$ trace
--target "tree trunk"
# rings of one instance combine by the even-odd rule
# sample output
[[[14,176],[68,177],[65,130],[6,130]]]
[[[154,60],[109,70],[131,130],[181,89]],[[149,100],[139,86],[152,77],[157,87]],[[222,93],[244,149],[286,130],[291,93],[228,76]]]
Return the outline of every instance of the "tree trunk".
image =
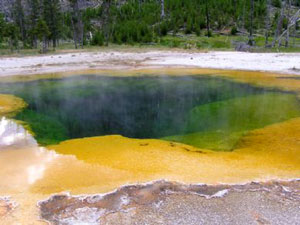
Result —
[[[245,29],[245,11],[246,5],[246,1],[244,1],[243,9],[243,13],[242,24],[242,28]]]
[[[47,41],[46,36],[43,36],[42,45],[42,52],[43,54],[47,52]]]
[[[248,44],[251,46],[255,45],[254,44],[253,31],[253,25],[254,9],[254,0],[251,0],[251,4],[250,15],[250,31]]]
[[[76,50],[77,48],[77,44],[76,29],[72,18],[71,21],[73,29],[73,34],[74,46]]]
[[[83,36],[84,36],[83,32],[84,26],[82,20],[82,16],[79,8],[78,1],[78,0],[75,1],[71,3],[73,4],[71,5],[73,10],[72,22],[73,32],[74,30],[73,37],[76,50],[79,44],[83,49]]]
[[[33,48],[37,49],[38,47],[38,43],[37,38],[38,37],[34,36],[33,41]]]
[[[287,9],[287,30],[286,34],[285,47],[288,47],[289,45],[290,27],[289,29],[290,21],[290,14],[291,4],[291,0],[285,0],[287,1],[286,5]]]
[[[282,29],[283,20],[284,18],[284,13],[285,5],[284,3],[281,7],[281,11],[280,15],[278,19],[277,27],[275,32],[274,39],[272,43],[272,47],[275,47],[278,37],[279,36]],[[280,44],[279,42],[279,46],[280,48]],[[284,2],[285,4],[285,1]]]
[[[56,46],[56,43],[57,41],[55,37],[52,39],[53,50],[55,50]]]
[[[266,4],[267,4],[266,20],[265,35],[265,47],[268,47],[269,43],[269,35],[271,27],[271,20],[270,16],[271,14],[270,10],[271,4],[271,0],[267,0]]]
[[[110,38],[109,27],[110,11],[111,4],[111,0],[108,0],[104,2],[103,8],[104,14],[103,12],[104,17],[102,18],[103,20],[103,27],[104,35],[106,44],[107,46]]]
[[[161,18],[163,19],[165,16],[165,11],[164,4],[164,0],[161,0]]]
[[[84,25],[81,19],[80,21],[79,27],[80,33],[80,39],[81,47],[83,50],[84,42]]]
[[[9,39],[9,44],[11,52],[12,54],[13,52],[13,41],[11,37]]]
[[[15,16],[16,24],[19,26],[21,35],[21,39],[23,43],[23,46],[24,48],[26,37],[25,20],[24,15],[24,11],[23,7],[22,2],[21,0],[17,0],[15,3]]]
[[[206,11],[206,23],[207,33],[207,37],[211,36],[210,35],[210,22],[209,11],[208,4],[208,0],[206,0],[206,5],[205,3]]]
[[[297,21],[295,24],[293,35],[294,39],[293,37],[293,46],[294,48],[296,43],[296,39],[297,25]]]
[[[139,13],[141,13],[141,0],[138,1],[139,5]]]
[[[279,42],[279,46],[280,46],[282,37],[284,37],[291,27],[295,25],[296,26],[297,26],[297,22],[300,21],[300,16],[299,18],[300,12],[300,8],[290,19],[290,21],[286,30],[283,31],[280,35],[278,34],[276,38],[276,39],[273,40],[273,43],[276,43],[277,41]],[[296,30],[296,27],[295,28]]]

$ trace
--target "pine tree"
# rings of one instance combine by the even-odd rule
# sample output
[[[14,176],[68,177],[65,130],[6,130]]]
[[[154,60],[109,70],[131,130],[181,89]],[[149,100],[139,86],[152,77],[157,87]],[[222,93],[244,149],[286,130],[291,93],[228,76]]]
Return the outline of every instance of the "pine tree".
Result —
[[[18,39],[23,41],[24,44],[28,43],[32,47],[37,47],[38,39],[37,29],[37,24],[40,18],[44,20],[49,30],[49,36],[46,37],[48,46],[51,42],[54,49],[60,39],[74,39],[75,48],[82,46],[88,33],[91,41],[98,30],[103,35],[104,43],[107,44],[111,41],[118,43],[129,43],[159,41],[159,36],[163,36],[171,32],[174,34],[181,32],[201,34],[202,29],[206,29],[206,33],[209,37],[213,30],[217,32],[225,28],[232,28],[232,36],[238,30],[240,34],[246,33],[246,28],[249,32],[249,44],[254,44],[253,37],[256,31],[261,35],[264,29],[266,41],[264,45],[268,46],[270,42],[269,35],[275,33],[273,45],[282,39],[288,46],[290,32],[294,32],[294,26],[297,18],[293,15],[300,5],[300,0],[180,0],[133,0],[127,1],[107,0],[99,1],[99,6],[85,9],[80,7],[81,0],[68,0],[71,6],[63,11],[60,6],[62,0],[15,0],[13,7],[13,15],[14,23],[17,27],[20,33]],[[270,5],[277,6],[277,14],[274,19],[273,12],[275,8]],[[0,30],[0,39],[5,40]],[[292,18],[287,22],[287,17]],[[27,11],[24,13],[23,6]],[[283,27],[285,33],[282,34]]]
[[[78,43],[82,48],[83,46],[83,32],[84,26],[82,20],[82,14],[79,8],[79,4],[78,0],[69,0],[72,10],[72,16],[71,23],[72,21],[73,35],[74,43],[76,50]]]
[[[3,42],[4,36],[5,32],[4,34],[6,23],[7,22],[5,22],[3,14],[0,13],[0,47],[2,42]]]
[[[14,13],[13,11],[15,23],[19,28],[21,35],[21,40],[23,41],[23,45],[25,43],[26,39],[26,35],[25,18],[24,11],[23,7],[22,2],[21,0],[16,0],[16,2],[14,8]]]
[[[46,22],[42,19],[40,18],[38,21],[36,28],[36,32],[37,36],[41,43],[42,44],[41,49],[41,53],[46,53],[47,51],[47,40],[51,33],[50,32]]]
[[[110,38],[110,30],[111,14],[111,10],[110,12],[112,0],[104,0],[102,6],[103,11],[101,19],[103,24],[102,27],[105,39],[106,44],[107,46]],[[125,37],[124,35],[123,37]]]
[[[164,19],[165,15],[165,4],[164,0],[161,0],[161,19]]]
[[[28,34],[31,47],[36,48],[37,48],[37,37],[36,30],[37,23],[39,19],[41,16],[41,7],[40,0],[28,0],[29,11],[28,20]]]
[[[209,5],[208,1],[210,0],[205,0],[205,7],[206,21],[207,37],[210,37],[211,36],[210,27],[210,18]]]
[[[254,44],[253,32],[253,28],[254,12],[254,0],[251,0],[250,5],[251,3],[250,10],[250,24],[249,39],[248,44],[251,46],[255,45]]]
[[[49,29],[50,33],[51,33],[49,38],[52,40],[52,44],[54,49],[56,48],[57,41],[59,37],[59,34],[61,26],[61,20],[60,5],[59,0],[43,0],[43,17]]]
[[[287,21],[286,36],[285,43],[285,47],[288,47],[289,45],[290,27],[289,29],[290,22],[290,18],[291,4],[291,0],[286,0],[287,16]]]
[[[5,27],[4,34],[4,36],[8,38],[9,40],[9,44],[11,51],[12,53],[14,49],[15,48],[19,49],[19,39],[20,33],[19,28],[16,24],[12,23],[7,23]]]
[[[272,47],[275,47],[277,40],[278,42],[278,37],[279,37],[283,26],[284,14],[285,5],[283,5],[285,4],[281,5],[280,16],[278,18],[277,25],[273,41],[272,42]],[[278,44],[279,48],[281,44],[280,43],[280,39]]]
[[[267,0],[266,5],[267,9],[266,10],[265,27],[265,47],[268,47],[269,43],[269,35],[271,27],[271,20],[270,16],[271,12],[271,0]]]

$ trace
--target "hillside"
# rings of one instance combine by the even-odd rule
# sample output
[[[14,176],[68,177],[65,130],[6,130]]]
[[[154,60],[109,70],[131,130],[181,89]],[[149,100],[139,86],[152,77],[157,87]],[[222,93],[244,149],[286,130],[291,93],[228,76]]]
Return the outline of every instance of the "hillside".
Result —
[[[0,0],[0,13],[3,13],[9,20],[13,19],[12,16],[12,12],[16,4],[17,0]],[[89,7],[97,7],[102,4],[103,0],[79,0],[79,8],[81,9],[85,9]],[[68,0],[59,0],[62,11],[66,11],[70,9],[70,4]],[[25,14],[28,14],[30,9],[28,5],[29,0],[21,0],[22,5],[24,8]]]
[[[111,43],[132,45],[139,44],[154,45],[158,44],[171,47],[202,48],[207,44],[198,41],[198,37],[218,38],[212,45],[218,48],[230,48],[234,46],[242,50],[248,50],[254,46],[279,47],[298,46],[300,11],[300,0],[270,0],[266,1],[260,0],[220,0],[216,1],[212,0],[143,0],[122,0],[118,1],[88,0],[0,0],[1,11],[4,15],[0,19],[0,46],[12,49],[27,48],[37,48],[39,42],[43,42],[41,51],[46,52],[50,46],[55,48],[61,43],[73,41],[75,48],[93,45],[98,46],[107,45]],[[230,36],[230,43],[220,43],[218,37],[220,35]],[[240,45],[241,40],[244,43],[248,42],[249,46]]]

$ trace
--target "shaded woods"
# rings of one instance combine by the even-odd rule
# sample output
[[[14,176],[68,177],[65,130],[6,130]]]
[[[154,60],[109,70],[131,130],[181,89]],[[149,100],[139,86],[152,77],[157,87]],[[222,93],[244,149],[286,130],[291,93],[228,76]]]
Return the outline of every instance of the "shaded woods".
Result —
[[[110,43],[121,44],[133,44],[137,43],[152,44],[161,43],[161,38],[167,35],[178,37],[189,35],[205,36],[209,37],[220,34],[237,35],[248,37],[248,44],[254,46],[255,42],[254,37],[265,37],[265,47],[291,46],[290,39],[298,36],[298,25],[300,18],[300,0],[294,0],[201,0],[114,0],[94,1],[88,5],[86,1],[72,0],[65,1],[53,0],[14,0],[14,4],[10,8],[9,13],[0,14],[0,48],[10,48],[11,51],[22,48],[40,48],[42,53],[46,53],[51,46],[54,50],[59,44],[72,41],[75,48],[82,48],[87,45],[106,45]]]

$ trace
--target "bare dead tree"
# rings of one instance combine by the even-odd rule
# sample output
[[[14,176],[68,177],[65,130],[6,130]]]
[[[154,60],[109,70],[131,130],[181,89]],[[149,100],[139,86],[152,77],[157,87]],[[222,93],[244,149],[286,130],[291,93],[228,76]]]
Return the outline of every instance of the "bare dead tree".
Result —
[[[267,7],[266,12],[265,27],[265,47],[268,47],[269,43],[269,35],[271,27],[271,17],[270,19],[271,13],[271,0],[267,0],[266,5]]]
[[[161,0],[161,18],[163,19],[165,16],[165,11],[164,0]]]
[[[102,27],[105,39],[106,45],[108,45],[109,40],[110,36],[109,23],[111,18],[110,17],[110,10],[112,1],[110,0],[105,0],[102,5],[103,9],[102,20]]]
[[[296,25],[297,22],[300,21],[300,8],[293,16],[289,18],[289,25],[288,25],[286,30],[281,33],[273,42],[275,42],[276,44],[276,42],[281,40],[284,35],[286,35],[289,30],[292,26]]]
[[[142,5],[141,0],[138,0],[139,12],[140,14],[141,10],[141,3]]]
[[[242,22],[242,28],[245,29],[245,16],[246,12],[245,14],[246,8],[246,1],[244,1],[243,8]]]
[[[209,11],[208,0],[205,0],[205,4],[206,18],[206,23],[207,33],[207,37],[211,36],[210,35],[210,16]]]
[[[84,26],[82,20],[82,16],[81,12],[79,8],[79,4],[78,0],[69,0],[71,4],[72,12],[73,10],[72,18],[71,23],[72,21],[73,33],[74,43],[76,50],[79,44],[83,49],[83,42],[84,40],[83,35]]]
[[[248,44],[251,46],[255,45],[254,44],[253,31],[253,27],[254,11],[254,0],[251,0],[251,4],[250,15],[250,24],[249,39]]]
[[[278,19],[277,26],[275,33],[273,42],[272,43],[272,47],[275,47],[277,41],[279,40],[278,37],[279,36],[282,29],[283,22],[284,16],[285,5],[285,1],[284,1],[281,7],[281,10],[280,15]],[[280,42],[279,45],[280,47]]]
[[[294,25],[293,34],[293,47],[295,47],[296,41],[297,25],[297,21]]]
[[[289,29],[290,17],[291,1],[292,0],[287,0],[287,5],[286,3],[287,11],[287,22],[288,20],[287,25],[287,29],[285,30],[287,30],[286,34],[285,47],[288,47],[289,45],[290,27]]]

